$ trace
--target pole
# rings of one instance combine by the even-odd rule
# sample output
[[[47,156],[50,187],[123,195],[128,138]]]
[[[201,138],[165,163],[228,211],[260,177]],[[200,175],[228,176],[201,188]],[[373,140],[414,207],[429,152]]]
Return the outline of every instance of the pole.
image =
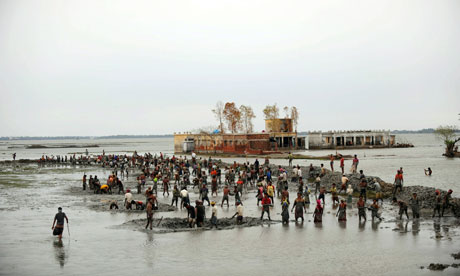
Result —
[[[69,223],[67,223],[67,227],[69,236],[70,237]]]
[[[157,225],[158,228],[163,218],[163,215]]]

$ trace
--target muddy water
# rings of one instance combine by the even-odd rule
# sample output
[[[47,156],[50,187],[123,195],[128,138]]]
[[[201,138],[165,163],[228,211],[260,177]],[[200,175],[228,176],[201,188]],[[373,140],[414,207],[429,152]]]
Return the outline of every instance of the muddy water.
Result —
[[[363,169],[365,174],[378,176],[387,182],[393,182],[396,171],[400,167],[404,168],[405,185],[418,185],[436,187],[446,190],[453,189],[455,196],[460,197],[460,158],[448,159],[442,156],[444,145],[432,134],[402,134],[396,136],[399,142],[410,142],[414,144],[415,148],[368,149],[339,150],[343,154],[350,155],[357,154],[360,160],[359,169]],[[119,154],[132,154],[135,150],[141,154],[146,152],[157,153],[163,152],[169,155],[173,155],[173,138],[144,138],[142,139],[90,139],[68,140],[54,140],[46,141],[42,140],[20,141],[0,141],[0,160],[12,160],[12,154],[16,151],[18,159],[29,159],[38,158],[44,155],[54,155],[85,154],[85,145],[98,144],[99,148],[88,148],[89,154],[101,154],[103,149],[108,154],[112,153]],[[306,165],[312,164],[317,165],[323,163],[329,169],[329,162],[316,160],[295,160],[293,164]],[[28,149],[24,147],[38,144],[50,147],[69,145],[81,146],[78,148],[60,148]],[[315,150],[302,152],[308,155],[323,156],[335,153],[335,150]],[[426,167],[431,167],[434,174],[430,177],[425,176],[424,171]],[[271,159],[272,164],[287,165],[287,160],[279,160]],[[246,161],[245,158],[222,159],[230,161],[236,160],[242,162]],[[347,170],[351,169],[351,161],[347,160],[345,164]],[[335,162],[336,169],[338,169],[339,162]],[[247,160],[254,162],[253,157]]]
[[[146,216],[141,212],[109,212],[108,207],[97,210],[87,207],[97,202],[117,199],[121,204],[123,195],[104,196],[87,193],[73,192],[79,186],[82,173],[96,174],[103,180],[109,172],[98,168],[44,167],[30,166],[17,168],[5,167],[0,168],[0,236],[0,275],[54,275],[58,274],[77,275],[93,273],[100,275],[114,275],[140,273],[150,273],[154,275],[170,275],[199,273],[203,275],[298,275],[302,274],[319,275],[343,274],[368,275],[434,275],[438,273],[418,268],[433,263],[451,264],[455,261],[449,254],[459,252],[460,244],[458,221],[451,218],[439,220],[424,219],[418,224],[412,221],[400,223],[393,220],[396,211],[385,206],[386,222],[358,224],[356,209],[349,210],[347,224],[338,224],[331,205],[327,205],[322,225],[317,225],[307,221],[303,224],[291,223],[287,226],[278,224],[228,230],[197,231],[158,234],[140,229],[128,229],[118,226],[135,219],[141,219]],[[52,220],[58,206],[62,206],[70,220],[70,237],[66,229],[62,245],[56,242],[56,238],[51,235]],[[245,216],[257,217],[259,213],[253,193],[243,196]],[[219,208],[218,217],[230,217],[236,210],[232,199],[230,208]],[[185,211],[178,210],[173,212],[156,213],[155,217],[186,217]],[[280,206],[276,204],[272,214],[273,218],[280,219]],[[454,268],[444,270],[444,275],[458,275],[460,271]],[[125,182],[128,187],[134,187],[133,178]],[[309,208],[306,218],[310,221],[313,207]],[[167,204],[171,198],[159,197],[160,201]],[[142,196],[135,195],[137,199],[143,200]],[[192,201],[197,195],[192,193]]]

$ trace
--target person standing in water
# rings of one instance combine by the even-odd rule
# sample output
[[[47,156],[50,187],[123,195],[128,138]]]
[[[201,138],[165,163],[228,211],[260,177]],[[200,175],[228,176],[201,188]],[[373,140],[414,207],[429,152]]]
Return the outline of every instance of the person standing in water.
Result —
[[[375,218],[378,218],[381,222],[383,218],[380,216],[379,211],[378,213],[380,207],[379,207],[377,199],[374,199],[372,204],[371,205],[369,209],[371,210],[371,217],[373,222]]]
[[[441,204],[442,198],[439,190],[436,190],[435,193],[436,193],[435,204],[433,213],[432,217],[435,217],[436,212],[437,212],[439,217],[441,217]]]
[[[172,207],[174,204],[174,202],[177,209],[178,201],[178,200],[180,196],[180,192],[176,184],[175,184],[172,192],[173,194],[173,198],[171,204]]]
[[[285,200],[282,204],[282,213],[281,211],[282,223],[284,224],[288,224],[289,222],[289,203],[286,201]]]
[[[205,218],[205,208],[202,201],[198,200],[196,202],[196,208],[195,206],[196,214],[196,221],[197,227],[203,227]]]
[[[352,199],[354,190],[353,189],[351,185],[349,183],[347,190],[347,203],[351,205],[352,203]]]
[[[340,163],[340,167],[342,172],[342,176],[344,173],[344,160],[345,160],[343,156],[341,156]]]
[[[262,211],[260,219],[263,220],[264,213],[266,212],[268,216],[268,218],[271,222],[270,213],[270,209],[269,209],[272,203],[270,197],[269,199],[267,192],[266,194],[265,192],[264,197],[262,200]]]
[[[313,215],[315,224],[316,223],[320,223],[322,222],[323,208],[321,205],[321,200],[318,199],[316,202],[317,204]]]
[[[401,170],[398,170],[396,175],[395,177],[393,193],[393,198],[395,198],[398,191],[399,188],[399,192],[402,192],[403,180],[403,174]]]
[[[432,171],[430,167],[428,167],[428,168],[423,171],[425,171],[425,175],[430,176],[432,175]]]
[[[55,215],[52,227],[51,229],[53,230],[53,235],[58,236],[60,242],[62,239],[62,235],[64,228],[64,219],[66,220],[67,224],[69,223],[66,214],[63,212],[61,207],[58,208],[58,213]]]
[[[212,208],[211,221],[211,230],[214,227],[216,227],[217,230],[217,211],[218,211],[216,206],[215,206],[216,204],[213,200],[211,203]]]
[[[341,183],[341,187],[339,191],[339,193],[343,192],[341,191],[346,192],[346,188],[349,180],[350,179],[346,177],[345,174],[342,174]]]
[[[413,219],[417,219],[421,217],[420,216],[419,199],[417,197],[417,193],[413,193],[413,197],[410,199],[409,203],[411,207],[412,211]]]
[[[225,185],[223,191],[223,196],[222,200],[221,205],[222,208],[225,201],[226,201],[227,205],[228,208],[229,206],[229,196],[230,190],[227,185]]]
[[[402,215],[405,214],[407,218],[408,220],[409,218],[407,211],[408,208],[407,203],[403,202],[405,201],[400,200],[398,201],[399,209],[399,219],[402,220]]]
[[[359,162],[359,158],[358,160],[356,153],[354,156],[354,158],[352,162],[352,173],[356,173],[358,169]]]
[[[302,198],[302,194],[301,193],[297,193],[297,197],[294,201],[293,208],[292,206],[291,213],[295,207],[295,219],[297,223],[298,218],[301,218],[303,223],[304,219],[304,215],[303,217],[304,210],[306,212],[305,200]]]
[[[86,190],[87,184],[87,177],[85,173],[82,180],[83,184],[82,182],[83,188],[83,190]]]
[[[358,212],[359,216],[359,220],[361,223],[361,218],[364,218],[364,222],[365,221],[367,220],[366,216],[365,205],[365,201],[364,201],[362,196],[360,196],[358,201],[357,204]]]
[[[338,221],[345,221],[347,220],[346,215],[346,209],[347,205],[343,199],[342,199],[339,205],[339,207],[338,211],[336,215],[338,217]]]
[[[451,204],[450,203],[452,196],[451,198],[451,194],[454,192],[450,189],[449,190],[444,197],[443,200],[441,215],[442,216],[444,216],[444,211],[449,208],[451,208]]]
[[[146,230],[150,225],[150,230],[152,230],[153,218],[153,200],[151,199],[149,199],[146,208],[147,221],[147,225],[145,227]]]
[[[330,163],[331,171],[334,172],[334,161],[335,159],[333,155],[331,153],[330,158]]]

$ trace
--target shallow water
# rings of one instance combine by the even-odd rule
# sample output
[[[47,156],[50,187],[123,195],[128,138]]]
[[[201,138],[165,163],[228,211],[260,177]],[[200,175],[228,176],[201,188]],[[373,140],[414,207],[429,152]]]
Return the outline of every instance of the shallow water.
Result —
[[[359,225],[355,207],[348,212],[347,224],[338,224],[331,205],[327,205],[322,225],[310,223],[313,206],[309,210],[304,224],[275,225],[227,230],[198,231],[161,234],[154,234],[148,231],[123,229],[117,226],[133,219],[144,218],[144,212],[121,212],[97,211],[89,207],[96,202],[117,197],[120,205],[124,196],[103,196],[70,192],[70,187],[80,187],[83,173],[97,175],[101,180],[105,180],[110,171],[95,167],[88,168],[27,165],[18,167],[0,166],[0,236],[0,275],[33,275],[80,274],[114,275],[150,272],[154,275],[171,275],[195,273],[206,275],[270,275],[274,274],[293,275],[307,274],[314,275],[348,274],[363,275],[433,275],[439,273],[419,268],[434,263],[452,264],[456,261],[449,255],[460,251],[458,219],[444,218],[439,223],[430,219],[424,220],[418,225],[412,221],[401,224],[393,220],[397,212],[386,205],[386,221],[379,224],[368,223]],[[459,195],[460,160],[451,160],[441,157],[442,146],[430,135],[407,135],[417,147],[406,149],[386,149],[341,151],[345,154],[357,153],[361,159],[360,166],[366,174],[379,176],[390,183],[395,169],[404,166],[406,185],[421,185],[441,187],[445,189],[453,187],[455,195]],[[172,153],[172,138],[134,140],[131,144],[124,141],[97,141],[105,143],[103,147],[87,149],[95,153],[103,150],[115,153],[137,151]],[[52,220],[58,206],[62,206],[70,220],[70,238],[66,228],[62,245],[51,234]],[[36,158],[44,154],[61,154],[85,150],[73,149],[20,150],[15,148],[19,158]],[[243,196],[245,216],[260,216],[253,194]],[[236,210],[232,199],[230,208],[219,208],[218,217],[231,217]],[[186,217],[185,211],[156,213],[155,217]],[[12,150],[2,147],[0,158],[10,159]],[[423,173],[423,167],[431,166],[434,172],[433,177],[426,177]],[[446,275],[459,275],[460,269],[448,268],[442,273]],[[279,219],[281,208],[276,203],[271,217]],[[128,181],[124,181],[126,187],[134,187],[134,173]],[[322,161],[299,160],[299,164],[318,164]],[[308,154],[324,155],[331,151],[309,151]],[[170,198],[159,196],[160,202],[169,203]],[[275,163],[286,164],[287,160],[270,160]],[[135,195],[138,199],[143,200],[142,196]],[[94,143],[85,141],[81,144]],[[192,193],[192,200],[197,196]]]
[[[355,149],[351,150],[340,150],[339,152],[345,155],[357,154],[360,160],[359,169],[363,169],[365,174],[378,176],[387,182],[393,183],[397,168],[403,167],[404,173],[405,185],[418,185],[434,187],[446,190],[453,189],[455,196],[460,197],[460,158],[450,159],[441,156],[444,151],[442,142],[432,134],[401,134],[396,136],[398,141],[414,143],[414,148]],[[138,139],[91,139],[69,140],[41,140],[19,141],[0,141],[0,160],[11,160],[13,152],[17,152],[17,159],[28,159],[39,158],[43,155],[57,155],[84,154],[85,148],[24,149],[26,145],[39,144],[49,146],[53,146],[66,144],[83,146],[91,144],[98,144],[99,148],[88,148],[89,154],[101,154],[103,149],[108,154],[132,154],[135,150],[140,154],[147,152],[154,154],[162,152],[171,156],[173,152],[173,138],[142,138]],[[306,166],[312,163],[316,165],[323,163],[329,170],[329,161],[311,160],[294,160],[294,164]],[[309,150],[302,152],[308,155],[321,156],[335,154],[335,150]],[[221,158],[224,160],[244,162],[247,160],[253,162],[255,158]],[[272,159],[271,163],[282,165],[288,165],[287,160]],[[426,167],[432,167],[433,173],[432,177],[425,176],[424,171]],[[345,168],[348,172],[352,162],[348,159],[345,163]],[[338,160],[335,164],[335,170],[340,169]]]
[[[92,203],[109,198],[118,198],[120,206],[123,196],[104,196],[89,194],[70,194],[70,187],[79,187],[82,173],[96,174],[103,180],[109,173],[101,168],[73,168],[41,167],[30,165],[24,170],[11,169],[2,167],[0,197],[0,219],[2,223],[0,230],[0,275],[28,275],[83,274],[114,275],[151,272],[155,275],[172,275],[194,273],[220,275],[269,275],[276,274],[291,275],[308,274],[315,275],[348,274],[363,275],[406,275],[410,273],[417,275],[438,274],[418,267],[436,263],[455,263],[449,254],[458,252],[460,247],[459,227],[448,226],[459,222],[451,218],[442,219],[439,228],[430,220],[422,220],[419,226],[411,221],[400,223],[393,221],[395,211],[388,210],[387,222],[358,224],[355,207],[349,211],[347,224],[338,224],[331,204],[327,205],[322,225],[316,225],[309,221],[314,207],[309,208],[305,224],[275,225],[227,230],[197,231],[176,233],[156,234],[140,229],[134,231],[116,227],[128,221],[146,217],[143,212],[123,212],[95,211],[88,207]],[[52,220],[58,206],[62,206],[70,220],[70,238],[66,228],[62,245],[51,234]],[[260,216],[253,193],[243,196],[246,216]],[[29,186],[5,186],[4,175],[17,177]],[[230,208],[219,208],[218,217],[229,217],[236,211],[232,199]],[[157,213],[154,217],[186,217],[185,211],[178,210],[174,212]],[[281,208],[276,203],[271,217],[279,219]],[[458,275],[459,269],[449,268],[444,271],[444,275]],[[124,184],[133,187],[134,176]],[[170,198],[164,198],[160,195],[160,202],[169,203]],[[442,237],[436,240],[436,230]],[[192,192],[192,201],[197,197]],[[142,201],[142,196],[134,195]]]

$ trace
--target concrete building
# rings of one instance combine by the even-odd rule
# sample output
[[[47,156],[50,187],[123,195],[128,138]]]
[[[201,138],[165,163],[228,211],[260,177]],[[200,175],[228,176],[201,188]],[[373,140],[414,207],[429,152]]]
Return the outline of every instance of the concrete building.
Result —
[[[292,150],[305,149],[305,145],[306,138],[297,136],[297,133],[292,131],[292,119],[275,119],[273,120],[266,120],[266,131],[259,133],[251,133],[245,134],[239,133],[235,134],[207,133],[196,134],[188,133],[180,133],[174,134],[174,149],[176,153],[184,153],[193,151],[199,153],[206,153],[243,154],[262,154],[279,153]]]
[[[322,132],[320,131],[308,133],[308,149],[332,149],[339,148],[337,149],[350,148],[361,148],[384,147],[391,147],[395,145],[395,135],[391,135],[389,130],[362,130],[358,131],[334,131]]]

